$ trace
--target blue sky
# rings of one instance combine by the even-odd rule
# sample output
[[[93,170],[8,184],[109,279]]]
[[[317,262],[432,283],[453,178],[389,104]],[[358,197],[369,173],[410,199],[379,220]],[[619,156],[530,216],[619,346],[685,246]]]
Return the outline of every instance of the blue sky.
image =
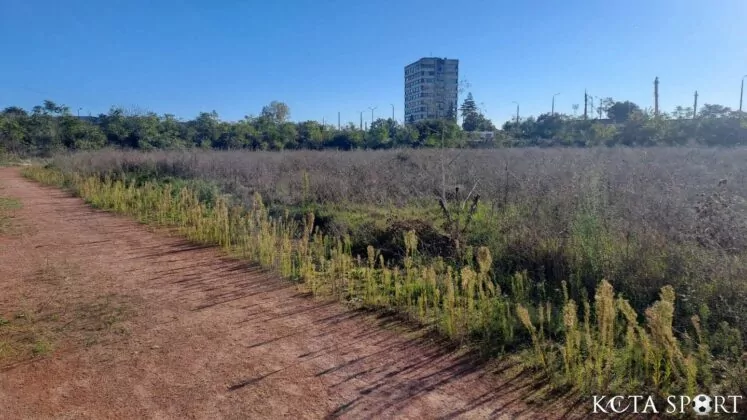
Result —
[[[272,1],[183,1],[161,0],[100,1],[0,0],[0,76],[0,107],[15,105],[30,108],[47,98],[94,115],[118,105],[191,118],[201,111],[216,110],[223,119],[233,120],[257,113],[273,99],[288,103],[293,121],[311,119],[336,123],[338,110],[344,121],[358,121],[360,111],[375,107],[377,116],[391,116],[393,103],[398,120],[403,118],[403,66],[427,55],[460,59],[460,79],[466,79],[477,102],[482,103],[487,115],[500,125],[515,112],[514,100],[520,102],[522,116],[549,111],[553,93],[558,93],[555,111],[572,113],[572,104],[582,104],[585,87],[591,95],[631,100],[645,107],[653,105],[653,78],[660,76],[660,106],[665,110],[692,103],[693,90],[699,89],[699,103],[718,103],[737,108],[740,78],[747,73],[747,0],[515,1],[370,0],[364,1],[300,0]]]

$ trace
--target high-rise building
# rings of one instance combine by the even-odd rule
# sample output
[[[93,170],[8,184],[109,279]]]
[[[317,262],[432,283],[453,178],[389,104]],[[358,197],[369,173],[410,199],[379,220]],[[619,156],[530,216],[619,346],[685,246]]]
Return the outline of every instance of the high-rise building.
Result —
[[[458,59],[428,57],[419,60],[405,67],[405,123],[411,123],[426,119],[452,119],[456,122],[458,94]]]

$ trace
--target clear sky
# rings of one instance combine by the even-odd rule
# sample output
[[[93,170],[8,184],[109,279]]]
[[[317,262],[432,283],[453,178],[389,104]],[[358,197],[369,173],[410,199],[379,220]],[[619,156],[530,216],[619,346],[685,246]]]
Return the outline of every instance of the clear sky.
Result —
[[[358,1],[307,0],[199,0],[59,1],[45,0],[0,0],[0,107],[15,105],[29,108],[49,98],[85,115],[106,112],[113,104],[192,118],[202,111],[216,110],[223,119],[234,120],[260,112],[262,106],[275,99],[288,103],[293,121],[311,119],[336,123],[338,110],[344,121],[359,121],[359,110],[370,121],[369,107],[376,107],[376,116],[391,116],[393,103],[398,120],[403,118],[404,66],[426,55],[460,59],[460,79],[467,79],[475,99],[498,125],[515,113],[514,101],[520,102],[522,116],[550,111],[552,94],[557,93],[556,111],[572,113],[572,103],[582,106],[585,87],[591,95],[631,100],[645,107],[653,106],[653,78],[660,76],[660,106],[667,112],[679,104],[691,106],[693,90],[699,89],[699,103],[718,103],[738,108],[740,78],[747,73],[747,0],[506,1],[380,0]]]

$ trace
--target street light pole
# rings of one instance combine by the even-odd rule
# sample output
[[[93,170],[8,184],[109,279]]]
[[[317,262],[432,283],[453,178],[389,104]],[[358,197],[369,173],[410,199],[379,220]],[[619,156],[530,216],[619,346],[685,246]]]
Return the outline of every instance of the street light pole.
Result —
[[[82,108],[83,107],[79,108],[78,108],[77,113],[78,119],[80,116],[80,111]],[[741,106],[740,109],[741,111]]]
[[[363,131],[363,112],[365,111],[360,111],[360,131]]]
[[[369,107],[369,108],[371,111],[371,121],[373,125],[374,117],[374,110],[378,108],[376,107]]]
[[[396,122],[395,117],[395,108],[394,104],[390,104],[392,108],[392,118],[393,122]]]
[[[747,79],[747,75],[744,75],[741,82],[740,99],[739,107],[740,115],[740,117],[743,109],[743,103],[744,85],[744,81],[746,77]]]
[[[520,111],[519,103],[515,101],[511,102],[514,103],[517,105],[516,110],[516,122],[518,125],[519,121],[519,109]]]
[[[598,119],[602,120],[602,101],[603,103],[602,97],[599,97],[595,96],[598,102],[597,113],[598,111]]]
[[[552,102],[551,115],[555,115],[554,109],[555,107],[555,97],[561,93],[555,93],[552,97]]]

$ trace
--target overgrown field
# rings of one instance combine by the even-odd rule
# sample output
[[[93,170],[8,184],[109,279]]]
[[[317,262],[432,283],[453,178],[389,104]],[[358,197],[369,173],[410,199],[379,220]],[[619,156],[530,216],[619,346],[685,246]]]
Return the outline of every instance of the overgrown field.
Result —
[[[747,244],[745,166],[747,149],[654,149],[431,151],[250,153],[246,152],[164,152],[146,153],[107,151],[59,157],[47,168],[25,169],[26,176],[51,184],[69,187],[95,206],[135,216],[144,221],[175,227],[195,241],[217,244],[234,253],[275,269],[317,295],[330,296],[359,305],[397,311],[490,354],[520,351],[528,364],[559,385],[571,385],[583,392],[606,390],[667,393],[730,390],[747,394],[747,358],[743,350],[747,327]]]

